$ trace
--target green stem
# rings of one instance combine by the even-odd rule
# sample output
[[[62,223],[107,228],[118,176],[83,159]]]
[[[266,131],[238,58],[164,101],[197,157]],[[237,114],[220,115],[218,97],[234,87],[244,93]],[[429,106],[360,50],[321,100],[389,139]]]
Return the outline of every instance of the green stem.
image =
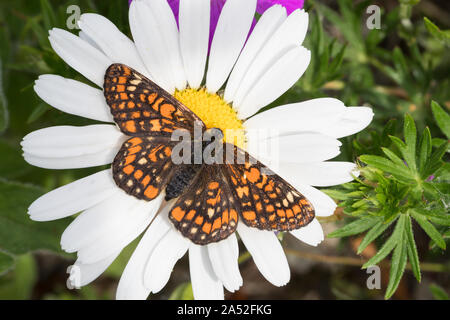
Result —
[[[367,259],[347,257],[331,256],[323,255],[312,253],[306,252],[302,252],[286,248],[285,251],[288,254],[295,257],[323,263],[345,265],[361,267],[363,265],[368,261]],[[421,263],[421,270],[424,272],[441,272],[450,273],[450,266],[445,265],[436,263]],[[390,267],[391,263],[389,260],[385,260],[378,264],[382,267]],[[408,262],[406,269],[411,270],[411,266]]]

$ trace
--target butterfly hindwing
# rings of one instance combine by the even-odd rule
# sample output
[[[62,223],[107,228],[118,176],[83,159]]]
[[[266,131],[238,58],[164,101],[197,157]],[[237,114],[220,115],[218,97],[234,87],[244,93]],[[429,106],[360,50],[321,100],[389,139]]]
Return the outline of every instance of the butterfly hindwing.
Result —
[[[219,165],[203,165],[201,170],[184,193],[178,199],[173,206],[169,214],[169,218],[177,229],[186,237],[196,244],[203,245],[213,242],[217,242],[226,238],[232,234],[236,229],[238,221],[238,209],[233,194],[223,173],[223,166]]]
[[[235,159],[245,159],[245,164],[226,164],[230,184],[233,188],[234,194],[236,201],[239,205],[239,212],[242,220],[248,226],[264,230],[272,230],[285,231],[297,229],[305,226],[311,222],[315,216],[315,212],[311,203],[299,192],[287,182],[244,151],[234,145]]]
[[[141,200],[145,200],[149,201],[155,199],[166,186],[172,175],[174,167],[171,157],[173,143],[169,138],[153,137],[133,137],[126,141],[121,148],[114,160],[112,165],[113,177],[117,185],[127,193]]]
[[[161,88],[143,75],[133,69],[122,64],[113,64],[106,70],[104,85],[104,93],[106,100],[116,123],[124,134],[131,136],[166,136],[170,137],[175,130],[180,129],[186,129],[193,133],[194,123],[197,122],[204,129],[204,123],[192,112],[170,94]]]

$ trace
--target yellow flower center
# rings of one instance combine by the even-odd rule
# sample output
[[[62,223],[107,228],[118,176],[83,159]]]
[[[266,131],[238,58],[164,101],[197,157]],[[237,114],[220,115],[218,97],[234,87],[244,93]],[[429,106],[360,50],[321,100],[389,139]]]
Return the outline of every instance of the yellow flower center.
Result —
[[[207,128],[216,128],[221,129],[224,135],[224,141],[228,143],[234,144],[244,150],[246,145],[244,127],[242,122],[238,117],[236,111],[218,95],[209,93],[204,89],[197,90],[188,88],[182,91],[176,91],[174,97],[186,106],[198,116],[205,124]]]

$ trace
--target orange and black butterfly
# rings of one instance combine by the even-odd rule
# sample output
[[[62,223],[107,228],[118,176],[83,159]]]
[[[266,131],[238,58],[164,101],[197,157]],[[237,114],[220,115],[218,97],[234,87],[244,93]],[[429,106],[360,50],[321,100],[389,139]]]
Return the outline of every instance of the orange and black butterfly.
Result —
[[[172,134],[178,130],[185,130],[194,135],[194,124],[199,124],[203,133],[208,130],[199,117],[171,95],[141,74],[131,68],[121,64],[112,64],[105,73],[104,94],[116,123],[124,134],[130,137],[123,145],[112,163],[113,177],[117,185],[127,193],[139,199],[149,201],[154,199],[164,190],[166,200],[176,199],[168,216],[175,227],[186,237],[196,244],[204,245],[225,239],[235,231],[239,220],[248,226],[264,230],[288,231],[304,227],[314,219],[315,213],[311,203],[291,185],[237,146],[221,142],[228,154],[233,153],[232,157],[224,157],[223,162],[210,164],[175,164],[172,160],[172,151],[178,142],[172,139]],[[244,159],[243,162],[230,161],[227,159]]]

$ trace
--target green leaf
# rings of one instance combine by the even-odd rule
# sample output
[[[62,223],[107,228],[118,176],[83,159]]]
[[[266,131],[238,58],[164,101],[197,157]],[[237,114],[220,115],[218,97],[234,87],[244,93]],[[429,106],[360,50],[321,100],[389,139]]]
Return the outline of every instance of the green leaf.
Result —
[[[402,159],[395,154],[395,153],[388,149],[383,147],[382,150],[388,158],[396,164],[401,167],[403,167],[407,168]]]
[[[14,257],[6,253],[2,252],[0,252],[0,276],[1,276],[7,272],[13,267],[15,262]]]
[[[389,223],[384,222],[382,218],[381,217],[381,221],[379,222],[368,231],[366,235],[363,239],[358,248],[357,253],[360,254],[364,251],[365,248],[383,233],[392,223],[392,221],[388,222]]]
[[[399,138],[395,136],[390,135],[389,137],[391,140],[398,148],[402,153],[404,152],[406,148],[406,144]]]
[[[395,227],[394,231],[390,237],[385,243],[371,259],[362,266],[363,269],[366,269],[367,267],[375,265],[385,258],[394,248],[401,241],[404,230],[404,221],[401,220],[404,219],[404,215],[401,216],[397,221],[396,227]]]
[[[395,292],[399,284],[405,270],[407,261],[407,250],[406,243],[402,242],[404,243],[399,243],[396,247],[392,256],[389,280],[385,295],[385,299],[389,299]]]
[[[21,152],[17,147],[14,147],[2,140],[0,140],[0,178],[14,179],[21,176],[30,171],[30,167],[25,161],[22,156]]]
[[[421,282],[421,276],[419,259],[416,244],[414,238],[411,220],[412,219],[408,216],[406,220],[405,235],[405,239],[407,244],[407,248],[408,256],[412,269],[413,273],[416,278],[418,282]]]
[[[34,259],[31,254],[26,254],[16,258],[15,269],[0,278],[0,300],[23,300],[30,299],[31,297],[32,290],[36,281],[37,275],[37,267]]]
[[[403,155],[408,165],[411,170],[416,171],[417,167],[416,166],[416,150],[417,136],[417,132],[414,120],[409,114],[406,113],[404,123],[404,138],[405,136],[406,149]]]
[[[41,0],[41,11],[43,15],[44,24],[47,31],[48,30],[49,30],[55,27],[56,27],[56,18],[53,7],[51,5],[48,0]]]
[[[346,193],[338,190],[328,189],[323,189],[325,190],[320,190],[322,191],[329,196],[336,200],[346,200],[349,196],[350,195]]]
[[[439,27],[438,27],[426,17],[424,17],[424,21],[427,29],[430,34],[437,39],[442,42],[448,45],[450,45],[450,31],[448,30],[444,31],[439,29]]]
[[[428,176],[433,174],[443,166],[444,164],[442,161],[442,159],[447,150],[449,143],[447,142],[437,148],[431,155],[423,171],[422,175],[428,177]]]
[[[27,209],[29,205],[41,195],[43,194],[42,190],[36,187],[8,181],[0,179],[0,249],[13,254],[21,254],[40,249],[47,249],[56,252],[62,253],[59,245],[61,234],[67,226],[70,220],[65,219],[57,221],[41,223],[32,221],[27,214]]]
[[[432,222],[437,224],[446,226],[450,226],[450,214],[448,214],[447,209],[444,208],[440,209],[422,209],[414,208],[417,213],[427,217]]]
[[[42,103],[40,104],[34,108],[27,120],[27,123],[30,124],[40,119],[45,113],[51,109],[51,108],[48,104]]]
[[[444,289],[440,287],[435,284],[431,284],[429,288],[432,293],[434,299],[439,300],[450,300],[450,298],[448,294],[446,293]]]
[[[446,136],[448,140],[449,138],[450,140],[450,116],[437,102],[433,101],[432,100],[431,106],[434,117],[439,127]]]
[[[413,217],[427,234],[441,249],[445,250],[446,248],[446,244],[443,238],[439,232],[437,230],[430,222],[428,222],[426,218],[418,213],[418,212],[414,210],[410,210],[410,212]]]
[[[421,174],[424,170],[427,162],[430,156],[432,151],[432,147],[431,134],[429,129],[427,126],[424,131],[421,137],[421,140],[419,146],[419,167]],[[425,179],[428,177],[424,177]]]
[[[8,127],[9,123],[9,115],[7,99],[4,91],[3,76],[4,78],[3,69],[3,65],[2,58],[0,55],[0,134],[4,132]]]
[[[189,281],[188,283],[184,283],[178,286],[173,292],[169,298],[169,300],[194,300],[194,298],[191,284]]]
[[[329,234],[328,233],[328,237],[345,237],[358,234],[363,232],[375,225],[378,222],[378,218],[360,218],[356,220],[333,232]]]
[[[410,170],[406,166],[402,166],[398,165],[391,161],[383,157],[371,155],[364,155],[360,157],[361,161],[367,164],[383,171],[391,174],[397,179],[408,183],[414,181]]]

